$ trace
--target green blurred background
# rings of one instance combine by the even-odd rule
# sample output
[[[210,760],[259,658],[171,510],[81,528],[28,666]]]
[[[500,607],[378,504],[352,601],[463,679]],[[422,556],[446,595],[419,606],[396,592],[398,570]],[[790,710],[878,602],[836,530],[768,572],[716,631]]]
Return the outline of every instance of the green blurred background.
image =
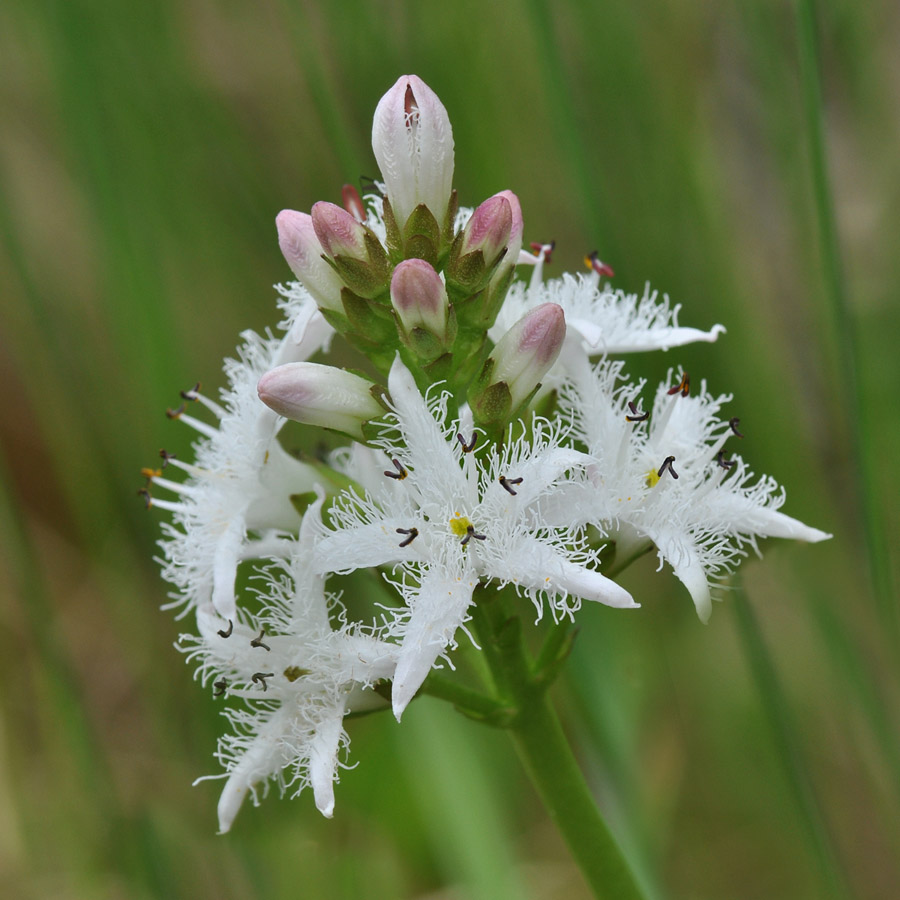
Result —
[[[290,278],[275,241],[274,214],[338,198],[341,183],[376,173],[368,139],[375,102],[402,72],[417,72],[438,92],[452,117],[461,200],[471,205],[506,187],[521,197],[528,240],[558,240],[550,276],[575,267],[595,247],[617,270],[616,285],[640,292],[646,279],[684,305],[683,324],[729,327],[718,343],[628,360],[630,372],[655,377],[680,364],[716,391],[734,391],[745,458],[789,487],[788,513],[836,534],[822,546],[771,543],[704,628],[681,585],[645,557],[623,579],[644,605],[640,614],[585,608],[576,649],[554,693],[592,785],[652,898],[885,898],[900,893],[900,757],[896,577],[897,499],[900,182],[900,8],[895,3],[638,0],[634,2],[303,2],[299,0],[5,0],[0,9],[0,366],[4,391],[0,448],[0,873],[4,898],[580,898],[587,892],[516,762],[508,739],[427,698],[412,705],[401,727],[383,715],[351,722],[353,770],[344,773],[332,822],[317,815],[309,796],[245,808],[228,837],[215,837],[216,782],[190,783],[209,771],[221,719],[172,644],[185,627],[157,609],[167,594],[153,563],[159,518],[134,495],[160,446],[186,454],[189,436],[162,414],[198,378],[212,391],[240,330],[276,323],[272,283]]]

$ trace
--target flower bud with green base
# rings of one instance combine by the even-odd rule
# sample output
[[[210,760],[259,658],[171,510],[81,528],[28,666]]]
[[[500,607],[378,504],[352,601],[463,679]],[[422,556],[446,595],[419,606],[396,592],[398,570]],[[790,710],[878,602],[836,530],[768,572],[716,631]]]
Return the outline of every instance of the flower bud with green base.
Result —
[[[298,422],[333,429],[359,440],[364,440],[363,425],[383,415],[386,410],[378,400],[382,390],[378,385],[352,373],[331,366],[305,362],[298,362],[279,366],[265,373],[259,380],[257,389],[260,400],[277,413]]]
[[[387,291],[391,268],[386,251],[374,233],[347,211],[332,203],[318,202],[313,206],[311,218],[315,234],[321,244],[325,255],[344,284],[361,297],[372,300]]]
[[[463,229],[457,236],[451,248],[446,269],[448,284],[454,299],[471,296],[483,288],[506,249],[512,231],[513,215],[511,204],[506,197],[494,195],[477,207]]]
[[[315,232],[311,215],[287,209],[281,211],[276,218],[279,246],[294,275],[313,297],[319,307],[338,312],[342,311],[340,296],[343,283],[334,270],[322,257],[324,250]]]
[[[505,253],[493,272],[487,286],[483,291],[479,305],[478,325],[486,330],[492,326],[502,305],[509,287],[515,275],[515,269],[521,249],[524,226],[520,203],[513,191],[505,190],[494,196],[505,198],[509,203],[512,215],[512,224]]]
[[[455,320],[443,281],[431,265],[424,260],[411,259],[400,263],[394,271],[391,283],[391,299],[400,327],[400,337],[424,365],[432,362],[452,347],[456,331]]]
[[[416,75],[403,75],[379,101],[373,121],[372,144],[375,157],[381,171],[393,217],[400,232],[404,232],[408,220],[419,204],[424,204],[438,223],[444,222],[451,196],[454,163],[452,130],[446,110],[437,95]]]
[[[501,339],[485,362],[478,380],[471,387],[468,398],[475,424],[496,437],[509,422],[520,414],[539,386],[541,380],[557,359],[566,334],[565,316],[561,307],[553,303],[545,303],[526,314]]]

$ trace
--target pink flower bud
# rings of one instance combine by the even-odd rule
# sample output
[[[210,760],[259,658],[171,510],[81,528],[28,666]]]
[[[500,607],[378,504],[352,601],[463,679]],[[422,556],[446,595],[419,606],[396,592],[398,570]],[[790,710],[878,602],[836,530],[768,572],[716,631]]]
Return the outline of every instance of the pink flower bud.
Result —
[[[279,366],[267,372],[260,378],[257,388],[260,399],[274,411],[288,418],[305,424],[316,425],[336,430],[358,438],[362,437],[361,425],[366,422],[381,415],[384,411],[372,394],[373,383],[344,370],[325,365],[298,361]]]
[[[492,383],[506,382],[512,398],[512,409],[516,408],[534,389],[556,361],[566,334],[565,316],[561,307],[554,303],[544,303],[527,313],[501,338],[491,355],[495,362],[490,379]]]
[[[524,225],[520,202],[516,196],[511,190],[505,190],[495,195],[494,197],[505,198],[510,206],[512,217],[509,239],[507,243],[507,252],[503,263],[504,267],[509,264],[516,265],[522,245]]]
[[[498,194],[491,197],[478,206],[465,226],[459,255],[463,256],[478,250],[482,251],[486,266],[490,267],[502,250],[506,248],[511,236],[513,221],[512,207],[507,197]]]
[[[291,210],[282,210],[276,218],[279,245],[284,256],[293,273],[321,307],[342,311],[340,296],[342,285],[340,278],[322,258],[323,248],[315,233],[311,216]]]
[[[421,328],[441,338],[446,335],[449,307],[449,302],[444,284],[441,278],[428,262],[418,259],[411,259],[402,262],[394,269],[390,289],[392,303],[400,319],[404,329],[408,332],[416,328]]]
[[[351,214],[335,204],[320,201],[313,206],[311,215],[313,227],[326,255],[332,257],[343,256],[363,260],[367,259],[367,250],[365,242],[365,227]]]
[[[452,130],[446,110],[434,92],[416,75],[405,75],[382,97],[375,111],[372,138],[373,151],[382,174],[398,226],[402,229],[413,210],[420,204],[425,204],[440,224],[446,213],[451,193],[454,161]]]

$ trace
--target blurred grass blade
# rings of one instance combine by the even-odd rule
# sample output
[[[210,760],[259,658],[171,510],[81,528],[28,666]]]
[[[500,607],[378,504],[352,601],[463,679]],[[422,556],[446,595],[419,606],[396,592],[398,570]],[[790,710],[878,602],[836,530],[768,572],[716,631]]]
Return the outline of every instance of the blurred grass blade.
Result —
[[[737,578],[731,601],[735,609],[739,636],[770,726],[775,744],[811,855],[815,858],[827,895],[835,900],[850,900],[851,896],[813,787],[799,747],[789,707],[762,633],[746,593]]]

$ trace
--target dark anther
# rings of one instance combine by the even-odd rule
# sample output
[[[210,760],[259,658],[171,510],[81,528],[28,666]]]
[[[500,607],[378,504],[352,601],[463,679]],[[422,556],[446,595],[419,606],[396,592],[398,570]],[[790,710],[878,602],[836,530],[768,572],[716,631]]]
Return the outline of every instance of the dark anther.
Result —
[[[669,456],[664,461],[657,473],[658,477],[662,477],[665,472],[668,471],[676,481],[679,477],[672,465],[675,460],[675,456]]]
[[[370,176],[364,175],[360,175],[359,180],[360,190],[362,194],[378,194],[379,196],[383,196],[376,179]]]
[[[632,415],[626,415],[626,422],[639,422],[647,420],[650,414],[649,410],[639,414],[637,406],[633,401],[629,401],[627,405]]]
[[[738,429],[738,425],[740,421],[739,417],[734,417],[729,420],[729,425],[733,433],[738,437],[743,438],[744,436]]]
[[[214,693],[214,697],[218,697],[223,695],[226,691],[228,684],[227,680],[223,678],[213,684],[216,689]]]
[[[724,457],[724,450],[720,450],[717,455],[717,462],[720,467],[727,470],[734,466],[735,462],[732,460],[726,460]]]
[[[401,480],[407,478],[408,472],[403,466],[398,459],[394,458],[391,461],[397,471],[393,472],[388,470],[384,471],[384,475],[397,480]]]
[[[531,249],[536,256],[540,256],[541,252],[544,252],[544,262],[549,265],[552,261],[552,253],[555,248],[556,241],[554,240],[547,243],[531,242],[530,245]]]
[[[275,673],[266,673],[256,672],[251,677],[252,682],[262,685],[263,692],[267,690],[267,684],[265,680],[266,678],[273,677]]]
[[[464,453],[469,453],[473,451],[477,443],[477,433],[473,432],[471,440],[467,443],[462,434],[457,433],[457,439],[459,442]]]
[[[162,449],[159,451],[159,455],[163,461],[162,464],[162,468],[165,469],[168,464],[170,460],[175,459],[177,455],[169,453],[166,450]]]
[[[402,548],[409,546],[419,534],[418,530],[414,527],[409,529],[395,528],[396,533],[400,534],[409,535],[398,545]]]
[[[407,534],[410,536],[399,542],[401,547],[408,547],[419,535],[419,528],[396,528],[393,530],[400,534]]]
[[[504,489],[511,495],[516,496],[517,492],[510,486],[520,484],[524,481],[521,477],[514,479],[508,479],[504,476],[500,476],[499,482]]]
[[[466,546],[472,538],[483,541],[486,540],[486,536],[475,532],[474,527],[470,525],[467,529],[467,534],[461,541],[461,546]]]
[[[263,638],[265,635],[265,629],[261,629],[259,635],[250,642],[252,647],[257,648],[262,648],[266,650],[266,651],[270,651],[271,649],[268,645],[263,642]]]
[[[690,385],[690,378],[687,372],[682,374],[680,383],[674,387],[670,388],[667,393],[670,395],[674,395],[680,392],[683,397],[687,397],[689,395]]]
[[[201,386],[199,380],[192,388],[186,391],[181,391],[180,395],[184,400],[193,401],[197,401]]]
[[[138,489],[137,494],[143,497],[145,505],[145,509],[149,509],[152,505],[152,498],[150,492],[147,488],[143,488],[139,490]]]
[[[228,621],[228,626],[227,630],[218,630],[217,633],[220,637],[225,638],[230,637],[233,631],[233,622],[230,618]]]
[[[166,416],[171,419],[176,419],[180,417],[184,412],[186,408],[186,404],[182,403],[178,408],[174,410],[170,408],[166,410]]]
[[[612,278],[615,274],[612,267],[600,260],[598,251],[594,251],[584,257],[584,261],[587,267],[600,275]]]

